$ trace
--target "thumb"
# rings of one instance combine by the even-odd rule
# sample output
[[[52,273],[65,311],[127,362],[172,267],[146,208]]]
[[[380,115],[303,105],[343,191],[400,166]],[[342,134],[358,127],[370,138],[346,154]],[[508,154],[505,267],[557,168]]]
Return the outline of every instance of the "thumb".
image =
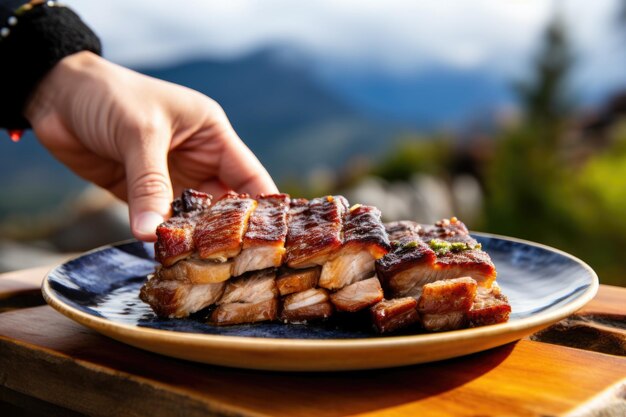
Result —
[[[158,225],[163,222],[170,210],[170,203],[173,197],[172,187],[167,164],[168,141],[159,139],[146,139],[138,141],[135,146],[130,146],[125,156],[125,164],[127,187],[127,198],[129,206],[130,220],[133,235],[139,240],[150,241],[156,240],[155,232]]]

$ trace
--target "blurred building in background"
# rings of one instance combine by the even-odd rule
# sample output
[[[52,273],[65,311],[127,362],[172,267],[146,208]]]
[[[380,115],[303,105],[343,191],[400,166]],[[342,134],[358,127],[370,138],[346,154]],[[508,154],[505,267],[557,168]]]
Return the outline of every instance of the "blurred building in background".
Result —
[[[626,285],[626,264],[620,258],[626,246],[626,220],[622,215],[626,202],[626,1],[501,2],[484,0],[445,2],[374,1],[308,2],[234,0],[227,2],[188,1],[182,9],[164,1],[67,1],[101,35],[107,58],[145,73],[194,88],[218,100],[225,109],[238,133],[265,165],[283,190],[299,197],[341,192],[354,202],[378,205],[387,220],[406,218],[427,222],[456,214],[472,228],[540,241],[576,254],[596,268],[602,282]],[[43,264],[98,245],[130,237],[125,206],[78,179],[51,158],[31,135],[18,144],[0,140],[0,271]]]

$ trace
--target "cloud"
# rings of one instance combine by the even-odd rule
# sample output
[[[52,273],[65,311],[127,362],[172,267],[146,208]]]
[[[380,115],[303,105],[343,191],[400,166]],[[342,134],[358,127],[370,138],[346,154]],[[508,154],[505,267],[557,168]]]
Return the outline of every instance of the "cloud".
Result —
[[[195,56],[232,57],[272,44],[288,44],[303,50],[319,60],[354,66],[366,66],[394,72],[414,71],[426,66],[445,65],[463,68],[482,67],[499,73],[514,74],[524,68],[536,46],[543,29],[556,10],[560,10],[568,22],[584,63],[581,70],[582,79],[590,79],[608,70],[607,66],[620,57],[610,39],[615,39],[613,16],[619,3],[615,0],[549,2],[542,0],[465,0],[449,1],[427,0],[329,0],[307,1],[277,0],[234,0],[222,1],[188,0],[175,6],[173,2],[162,0],[109,0],[105,2],[75,0],[70,3],[103,38],[106,54],[112,60],[131,66],[146,66],[175,61]],[[611,77],[624,77],[623,71],[611,70]]]

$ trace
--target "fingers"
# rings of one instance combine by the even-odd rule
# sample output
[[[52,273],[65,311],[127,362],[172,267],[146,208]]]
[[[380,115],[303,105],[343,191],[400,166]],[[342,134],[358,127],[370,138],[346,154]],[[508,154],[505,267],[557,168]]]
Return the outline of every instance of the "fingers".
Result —
[[[224,144],[219,172],[219,178],[227,187],[239,192],[248,193],[252,195],[277,193],[278,189],[268,172],[252,152],[241,140],[229,125],[225,132]]]
[[[133,142],[127,149],[124,165],[126,169],[127,189],[127,198],[129,206],[131,229],[136,238],[146,241],[154,241],[156,228],[168,214],[173,196],[171,181],[168,171],[167,158],[169,139],[161,133],[156,132],[152,134],[147,132],[144,137]],[[165,132],[169,136],[169,131]]]

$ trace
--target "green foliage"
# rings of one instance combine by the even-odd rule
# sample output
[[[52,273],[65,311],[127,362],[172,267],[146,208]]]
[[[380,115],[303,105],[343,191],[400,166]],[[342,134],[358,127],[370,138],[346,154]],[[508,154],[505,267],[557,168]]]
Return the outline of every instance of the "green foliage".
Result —
[[[452,156],[452,146],[449,140],[440,137],[431,139],[421,138],[408,138],[402,141],[373,169],[372,174],[390,181],[403,180],[407,180],[416,172],[423,172],[438,175],[442,175],[446,173],[450,164]]]

